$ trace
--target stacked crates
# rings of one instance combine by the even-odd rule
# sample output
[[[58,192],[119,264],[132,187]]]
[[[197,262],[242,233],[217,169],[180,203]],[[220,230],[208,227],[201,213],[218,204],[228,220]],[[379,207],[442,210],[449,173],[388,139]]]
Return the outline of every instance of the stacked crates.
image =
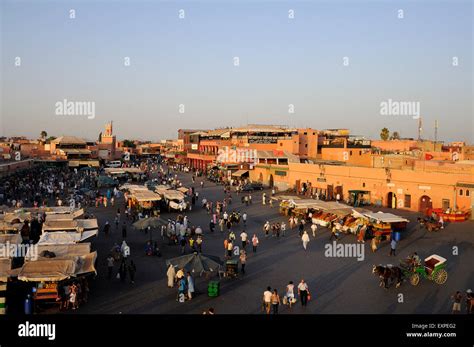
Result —
[[[209,281],[208,286],[208,296],[211,297],[215,297],[219,296],[220,290],[220,282],[218,281]]]

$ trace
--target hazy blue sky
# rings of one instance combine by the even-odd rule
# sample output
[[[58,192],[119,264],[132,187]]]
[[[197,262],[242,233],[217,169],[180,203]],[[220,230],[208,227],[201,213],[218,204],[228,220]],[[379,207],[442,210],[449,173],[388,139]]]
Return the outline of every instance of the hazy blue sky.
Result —
[[[177,128],[209,128],[257,123],[266,123],[313,127],[317,129],[347,127],[354,133],[376,138],[384,125],[406,137],[416,137],[417,122],[408,116],[380,116],[380,102],[390,99],[398,101],[419,101],[424,122],[424,138],[433,137],[434,120],[439,119],[439,138],[445,140],[464,140],[473,143],[473,1],[248,1],[41,1],[1,0],[1,132],[5,135],[37,136],[43,128],[51,135],[69,134],[95,139],[106,121],[113,120],[118,138],[158,139],[176,137]],[[59,116],[55,114],[55,103],[66,98],[71,101],[95,101],[96,117],[92,121],[84,116]],[[69,19],[69,9],[76,9],[76,19]],[[132,66],[124,67],[124,57],[130,57]],[[458,57],[460,66],[452,67],[452,57]],[[233,66],[233,57],[240,57],[240,67]],[[295,19],[288,19],[289,8],[295,10]],[[179,9],[185,9],[185,19],[178,19]],[[185,114],[179,114],[178,104],[185,104]],[[295,114],[288,114],[288,104],[294,104]],[[398,9],[404,9],[404,19],[398,19]],[[21,67],[15,67],[15,57],[21,57]],[[349,66],[343,66],[343,57],[349,57]]]

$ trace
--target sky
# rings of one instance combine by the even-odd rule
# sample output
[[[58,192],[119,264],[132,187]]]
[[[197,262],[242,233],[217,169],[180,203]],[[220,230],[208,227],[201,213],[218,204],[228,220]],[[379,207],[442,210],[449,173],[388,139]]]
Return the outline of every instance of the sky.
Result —
[[[417,137],[418,122],[410,115],[381,115],[381,101],[419,102],[424,138],[434,138],[434,122],[438,120],[438,140],[474,142],[473,69],[473,0],[357,1],[168,1],[118,0],[48,1],[0,0],[0,89],[0,134],[4,136],[25,136],[37,138],[43,129],[50,135],[76,135],[90,140],[96,139],[107,121],[114,120],[114,133],[119,137],[154,141],[166,138],[176,138],[178,128],[202,129],[250,124],[272,124],[320,129],[333,128],[349,128],[352,134],[378,139],[382,127],[399,132],[402,137]],[[95,117],[77,114],[56,114],[56,104],[65,100],[72,102],[89,102],[95,104]],[[294,18],[289,18],[290,10],[294,11]],[[70,18],[72,8],[76,18]],[[126,56],[131,64],[125,66]],[[294,114],[288,111],[293,104]]]

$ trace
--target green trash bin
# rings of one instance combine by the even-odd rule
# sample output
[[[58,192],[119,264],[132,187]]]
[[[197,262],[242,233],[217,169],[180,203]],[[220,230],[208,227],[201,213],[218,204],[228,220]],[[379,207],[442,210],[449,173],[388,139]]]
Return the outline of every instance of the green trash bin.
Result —
[[[219,296],[220,290],[220,282],[218,281],[209,281],[208,286],[208,296],[211,297],[215,297]]]

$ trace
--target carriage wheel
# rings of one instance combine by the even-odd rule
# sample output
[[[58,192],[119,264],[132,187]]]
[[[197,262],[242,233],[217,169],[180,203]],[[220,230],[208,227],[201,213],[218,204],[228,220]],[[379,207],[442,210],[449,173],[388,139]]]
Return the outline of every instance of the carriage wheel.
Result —
[[[448,275],[447,271],[444,269],[439,269],[434,275],[434,280],[437,284],[441,284],[440,285],[445,283],[447,279]]]
[[[417,286],[420,280],[420,275],[417,273],[413,273],[415,274],[412,274],[410,278],[410,282],[413,286]]]

